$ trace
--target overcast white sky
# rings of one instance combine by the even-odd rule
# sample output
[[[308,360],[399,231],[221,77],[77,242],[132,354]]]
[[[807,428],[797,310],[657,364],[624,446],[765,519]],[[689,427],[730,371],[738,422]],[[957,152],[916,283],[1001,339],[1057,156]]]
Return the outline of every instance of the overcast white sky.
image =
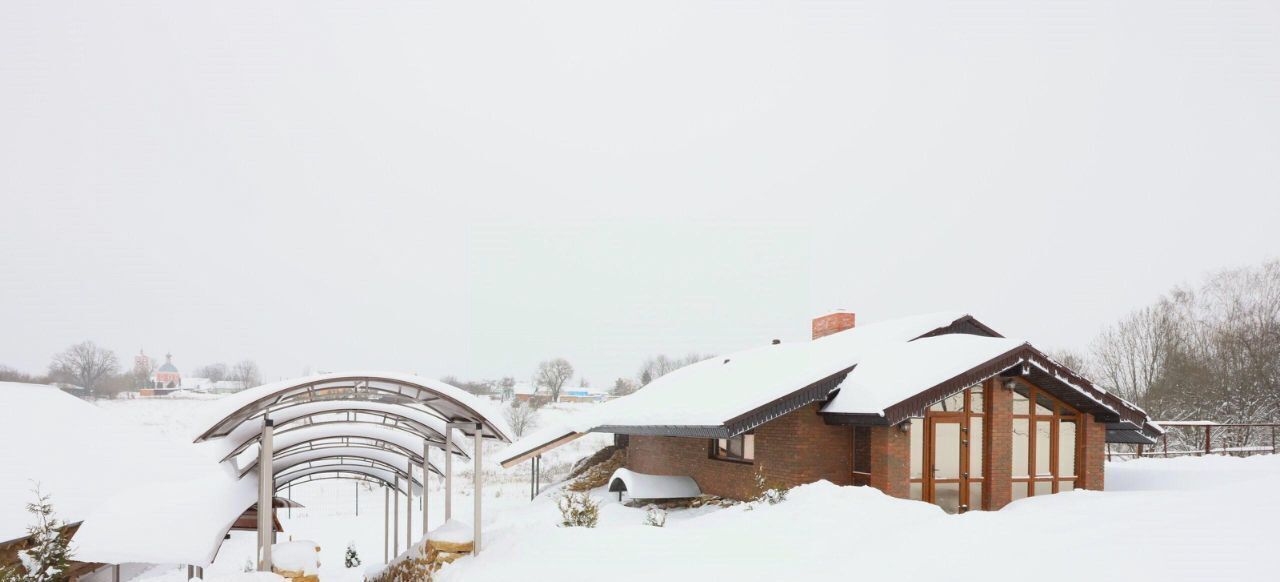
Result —
[[[811,315],[836,307],[853,309],[862,323],[943,308],[969,311],[998,329],[1049,348],[1084,348],[1100,328],[1180,282],[1280,255],[1280,3],[1272,1],[694,2],[425,2],[81,2],[5,0],[0,10],[0,364],[35,372],[66,345],[89,338],[128,355],[172,351],[184,372],[211,361],[255,358],[269,380],[310,369],[384,368],[438,375],[528,378],[539,359],[565,356],[598,386],[635,372],[641,360],[657,352],[726,352],[770,341],[806,339]]]

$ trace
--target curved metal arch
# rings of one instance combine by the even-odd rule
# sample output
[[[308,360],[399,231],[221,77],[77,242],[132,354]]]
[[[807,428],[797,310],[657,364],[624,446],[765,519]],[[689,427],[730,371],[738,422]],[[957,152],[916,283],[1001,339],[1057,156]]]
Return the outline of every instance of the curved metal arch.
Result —
[[[374,467],[350,465],[326,465],[292,471],[284,475],[277,476],[276,484],[277,488],[309,475],[333,473],[356,473],[381,480],[385,483],[392,483],[398,475],[391,471]],[[416,479],[411,479],[416,494],[421,492],[421,483]]]
[[[277,451],[281,453],[295,446],[317,440],[335,438],[361,438],[380,441],[397,445],[407,453],[421,460],[422,439],[404,431],[377,423],[342,421],[334,421],[300,426],[273,434],[273,440]],[[244,451],[228,453],[221,461],[228,461]],[[465,459],[470,457],[456,449],[454,454],[461,454]]]
[[[373,446],[341,444],[337,446],[327,446],[304,448],[296,448],[273,457],[272,468],[273,474],[280,474],[299,464],[332,458],[353,458],[377,461],[398,470],[406,464],[410,463],[419,468],[422,464],[421,456],[414,458],[397,449]],[[257,469],[257,461],[239,470],[239,478],[244,477]],[[428,463],[428,470],[439,476],[443,476],[442,472],[434,463]]]
[[[418,430],[408,430],[404,425],[360,420],[325,420],[317,422],[305,422],[323,414],[335,414],[345,412],[351,412],[385,418],[393,417],[403,420],[411,426],[418,423],[412,419],[388,412],[328,410],[312,412],[308,414],[294,417],[277,424],[274,433],[277,438],[290,432],[308,427],[342,424],[347,425],[365,425],[380,426],[411,433],[418,438],[443,449],[446,442],[444,435],[424,425],[418,425]],[[235,457],[260,441],[261,435],[260,429],[234,446],[222,459],[226,460]],[[452,452],[464,458],[470,457],[458,444],[454,442]]]
[[[274,475],[286,477],[294,472],[312,468],[340,466],[347,467],[364,467],[380,469],[392,472],[402,478],[411,478],[421,486],[421,480],[407,471],[403,465],[370,458],[341,455],[331,455],[304,461],[297,461],[288,466],[275,471]]]
[[[367,374],[328,374],[266,385],[244,391],[228,399],[226,406],[235,408],[214,423],[194,440],[198,442],[227,435],[238,426],[255,418],[268,414],[290,402],[352,399],[377,401],[384,398],[413,400],[431,409],[443,418],[457,423],[473,423],[471,427],[459,426],[458,430],[469,437],[479,431],[482,437],[510,442],[510,429],[500,417],[482,412],[489,407],[472,395],[446,383],[413,376],[394,374],[371,373]]]
[[[305,418],[312,418],[321,414],[357,413],[395,417],[409,423],[421,433],[423,437],[432,440],[437,439],[443,443],[447,422],[434,412],[424,406],[414,406],[411,402],[403,401],[390,402],[342,399],[304,402],[293,402],[283,405],[272,411],[271,416],[277,428]],[[236,443],[237,448],[242,449],[257,441],[261,433],[261,427],[255,423],[245,422],[237,426],[221,440]]]
[[[334,480],[350,480],[371,483],[379,485],[396,490],[403,494],[407,494],[403,487],[397,487],[391,483],[386,482],[378,478],[372,477],[366,475],[352,473],[354,474],[314,474],[299,478],[290,482],[295,485],[301,485],[312,482]],[[276,494],[285,489],[285,486],[278,486],[275,490]]]
[[[398,443],[362,436],[324,436],[298,443],[287,448],[277,450],[273,456],[273,460],[310,451],[327,450],[345,447],[388,451],[411,461],[417,466],[421,465],[423,458],[421,452],[404,446]],[[255,456],[249,463],[239,469],[241,476],[257,468],[259,458]],[[438,470],[432,465],[432,469]],[[350,439],[360,439],[354,441]]]

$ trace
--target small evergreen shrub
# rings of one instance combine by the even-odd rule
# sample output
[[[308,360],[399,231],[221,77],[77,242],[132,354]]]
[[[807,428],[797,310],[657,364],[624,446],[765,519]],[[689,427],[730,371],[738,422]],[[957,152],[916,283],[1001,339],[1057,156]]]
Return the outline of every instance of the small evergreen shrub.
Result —
[[[348,546],[347,546],[344,558],[344,564],[346,568],[352,568],[361,565],[361,561],[354,546],[354,542],[349,542]]]
[[[644,524],[647,525],[657,527],[664,527],[667,517],[667,512],[655,507],[651,507],[647,510]]]
[[[581,493],[565,492],[556,501],[562,517],[561,527],[584,527],[593,528],[598,524],[599,502],[594,500],[585,492]]]
[[[786,500],[789,488],[766,479],[761,469],[757,469],[754,479],[757,493],[755,501],[775,505]]]

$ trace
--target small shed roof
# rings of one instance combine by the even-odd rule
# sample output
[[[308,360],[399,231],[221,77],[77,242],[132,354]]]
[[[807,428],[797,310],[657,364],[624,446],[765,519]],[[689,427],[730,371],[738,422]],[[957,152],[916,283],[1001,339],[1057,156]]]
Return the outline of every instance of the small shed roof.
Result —
[[[701,496],[701,491],[697,484],[691,477],[643,474],[623,468],[618,468],[609,479],[608,492],[625,492],[634,499],[670,499],[691,498]]]

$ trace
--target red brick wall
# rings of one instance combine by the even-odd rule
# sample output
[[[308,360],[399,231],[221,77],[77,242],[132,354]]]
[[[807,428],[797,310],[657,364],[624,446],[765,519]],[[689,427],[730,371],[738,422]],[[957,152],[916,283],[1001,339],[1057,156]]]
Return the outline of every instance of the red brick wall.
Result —
[[[909,497],[910,447],[910,434],[897,427],[877,426],[871,428],[871,472],[870,485],[879,489],[889,495],[905,499]]]
[[[749,464],[713,459],[709,455],[709,439],[695,438],[631,435],[627,451],[627,468],[642,473],[665,475],[687,475],[695,480],[704,493],[739,499],[749,499],[755,496],[755,474],[758,468],[769,481],[790,487],[824,479],[840,485],[852,484],[852,428],[826,425],[817,413],[818,405],[811,405],[764,424],[755,430],[755,463]]]
[[[1106,446],[1105,442],[1106,430],[1105,423],[1098,422],[1090,415],[1085,414],[1084,419],[1084,438],[1082,455],[1078,462],[1078,469],[1083,472],[1077,484],[1081,488],[1095,490],[1104,490],[1104,466]]]
[[[985,508],[989,510],[998,510],[1012,501],[1011,485],[1012,469],[1012,392],[1002,387],[999,378],[986,381],[984,393],[988,408],[985,428],[985,454],[987,458],[987,480],[984,485]]]

